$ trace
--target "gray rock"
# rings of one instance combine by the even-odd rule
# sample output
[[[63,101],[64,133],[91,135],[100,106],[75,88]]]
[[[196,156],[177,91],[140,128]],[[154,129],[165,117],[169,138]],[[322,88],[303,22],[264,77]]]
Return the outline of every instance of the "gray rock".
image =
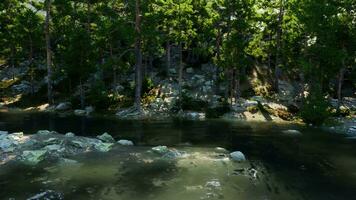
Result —
[[[14,150],[18,144],[17,142],[7,137],[5,137],[0,140],[0,150],[2,150],[4,152],[10,152],[14,151]]]
[[[86,111],[85,110],[77,109],[75,111],[74,109],[74,114],[79,116],[83,116],[86,115]]]
[[[116,93],[117,92],[121,92],[125,90],[124,86],[120,85],[117,85],[115,88]]]
[[[12,152],[17,148],[20,143],[26,143],[28,140],[28,138],[25,138],[23,133],[21,132],[17,133],[7,134],[2,134],[0,137],[0,150],[2,150],[4,152]]]
[[[246,161],[245,155],[241,152],[240,151],[237,151],[230,153],[231,158],[234,162],[235,161],[239,162]]]
[[[46,136],[52,134],[52,132],[48,130],[41,130],[37,131],[37,134],[40,135]]]
[[[95,143],[94,146],[95,150],[99,151],[100,152],[107,152],[111,150],[114,144],[113,143],[109,143],[97,142],[99,143]]]
[[[156,146],[151,149],[152,151],[153,152],[162,156],[162,158],[169,159],[174,159],[182,157],[185,155],[185,152],[181,152],[177,150],[173,149],[170,149],[166,146]]]
[[[29,94],[31,91],[31,84],[27,81],[22,81],[20,84],[14,85],[10,88],[15,92],[18,93]]]
[[[190,74],[194,73],[194,69],[192,68],[188,68],[187,67],[186,72]]]
[[[36,150],[32,151],[23,151],[22,155],[21,156],[21,161],[26,164],[31,165],[36,165],[40,162],[43,161],[47,152],[46,150]]]
[[[356,126],[352,126],[348,128],[347,133],[347,134],[354,135],[356,134]]]
[[[133,146],[134,144],[132,141],[128,140],[119,140],[117,143],[124,146]]]
[[[47,190],[47,191],[37,194],[34,196],[27,199],[28,200],[63,200],[64,198],[64,196],[60,193],[56,192],[52,190]]]
[[[44,144],[47,145],[57,144],[61,143],[61,140],[58,138],[50,138],[48,139],[43,141]]]
[[[71,140],[71,145],[77,148],[82,148],[83,149],[88,147],[91,146],[86,143],[78,140],[73,140],[72,142]]]
[[[75,134],[71,132],[69,132],[65,134],[65,137],[75,137]]]
[[[221,189],[221,183],[217,180],[210,180],[212,181],[208,181],[205,185],[206,188],[211,189]]]
[[[97,136],[98,139],[104,142],[110,143],[114,143],[115,141],[113,137],[109,134],[106,132],[105,133],[101,134],[103,135]]]
[[[61,153],[59,152],[64,152],[65,149],[61,147],[63,146],[56,144],[51,144],[53,145],[48,145],[43,148],[43,149],[48,151],[51,152],[57,152]]]
[[[93,111],[94,113],[94,109],[95,110],[93,106],[89,106],[85,107],[85,109],[86,115],[90,115]]]
[[[155,153],[162,155],[164,155],[164,154],[169,152],[169,150],[167,146],[155,146],[157,147],[153,147],[151,150]]]
[[[204,120],[206,118],[205,113],[201,112],[188,111],[184,112],[185,111],[180,111],[178,114],[178,116],[189,120]]]
[[[177,70],[175,68],[171,68],[170,70],[169,68],[169,74],[177,74]]]
[[[70,102],[63,102],[59,104],[58,104],[55,109],[55,110],[60,111],[65,111],[70,110],[72,106]]]
[[[215,152],[220,153],[227,153],[228,151],[224,148],[220,147],[216,147],[215,150]]]
[[[185,152],[181,152],[177,150],[173,149],[171,149],[166,153],[164,154],[162,158],[169,159],[175,159],[183,157],[185,154]]]
[[[0,131],[0,138],[1,136],[2,135],[7,135],[8,133],[8,131]]]

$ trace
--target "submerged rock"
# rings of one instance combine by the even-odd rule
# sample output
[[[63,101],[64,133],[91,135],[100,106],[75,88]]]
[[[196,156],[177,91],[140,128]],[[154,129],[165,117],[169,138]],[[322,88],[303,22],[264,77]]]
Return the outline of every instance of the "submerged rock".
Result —
[[[21,156],[21,161],[26,164],[31,165],[35,165],[44,160],[45,156],[47,152],[46,150],[36,150],[32,151],[23,151],[22,155]]]
[[[155,146],[157,147],[153,147],[151,150],[155,153],[162,155],[164,155],[164,154],[169,152],[169,150],[167,146]]]
[[[61,158],[60,160],[59,158],[59,165],[63,167],[66,166],[79,166],[81,165],[78,161],[70,159],[65,158]]]
[[[83,116],[86,115],[86,111],[85,110],[77,109],[75,111],[74,109],[74,114],[79,116]]]
[[[151,150],[155,153],[156,153],[162,156],[162,158],[171,159],[175,159],[181,157],[185,155],[185,152],[182,152],[175,149],[170,149],[166,146],[156,146],[158,147],[153,147]]]
[[[302,133],[300,131],[296,130],[286,130],[282,131],[284,134],[293,135],[301,135]]]
[[[47,191],[37,194],[34,196],[27,199],[28,200],[63,200],[64,198],[64,196],[60,193],[56,192],[52,190],[47,190]]]
[[[230,153],[230,155],[233,161],[242,162],[242,161],[246,161],[245,155],[243,153],[239,151],[235,151],[235,152]]]
[[[98,139],[104,142],[110,143],[114,143],[115,141],[113,137],[109,134],[105,132],[105,133],[99,136],[97,136]]]
[[[208,181],[205,185],[206,188],[211,189],[216,189],[220,190],[221,188],[221,183],[217,180],[210,180],[212,181]]]
[[[347,134],[354,135],[356,135],[356,126],[352,126],[348,128]]]
[[[132,141],[128,140],[119,140],[117,143],[124,146],[133,146],[134,144]]]

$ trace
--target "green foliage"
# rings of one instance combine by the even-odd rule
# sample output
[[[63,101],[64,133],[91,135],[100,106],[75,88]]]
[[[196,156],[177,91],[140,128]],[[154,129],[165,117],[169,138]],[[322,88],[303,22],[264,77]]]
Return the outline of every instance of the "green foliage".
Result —
[[[254,114],[258,112],[259,111],[259,107],[257,106],[249,106],[248,108],[247,106],[247,111]]]
[[[90,90],[87,95],[87,100],[89,105],[93,105],[96,109],[101,110],[107,109],[112,103],[112,98],[110,98],[108,92],[105,90],[105,86],[103,82],[101,81],[96,81],[93,85],[93,86]]]
[[[166,44],[171,45],[171,64],[176,64],[177,45],[182,44],[184,66],[212,63],[222,68],[219,75],[228,81],[230,71],[239,72],[245,71],[237,76],[241,82],[251,84],[257,94],[269,96],[272,89],[270,78],[266,81],[252,80],[248,77],[256,66],[265,65],[269,74],[262,74],[263,78],[272,75],[276,64],[281,65],[285,78],[303,77],[315,84],[320,84],[323,92],[328,91],[331,96],[335,96],[335,90],[327,88],[331,82],[335,82],[341,68],[350,73],[347,80],[356,88],[355,76],[356,48],[355,3],[351,0],[326,1],[306,0],[257,0],[141,0],[140,5],[142,16],[141,31],[143,62],[147,70],[153,69],[166,72]],[[53,80],[63,80],[54,89],[56,93],[63,93],[60,98],[65,97],[69,93],[75,91],[79,84],[86,85],[94,74],[101,74],[101,80],[104,84],[91,83],[93,89],[87,94],[88,102],[104,107],[119,102],[125,106],[131,103],[134,92],[131,84],[126,83],[135,66],[134,46],[135,42],[135,1],[121,0],[84,1],[66,0],[52,0],[50,27],[50,36],[53,65]],[[15,68],[22,64],[31,66],[28,75],[23,78],[29,81],[34,77],[36,81],[42,81],[47,74],[45,69],[40,67],[46,60],[44,33],[44,1],[32,0],[3,0],[0,4],[0,63]],[[185,96],[179,103],[184,109],[203,110],[207,107],[205,102],[192,99]],[[109,91],[119,83],[125,87],[123,94],[125,98],[108,99]],[[149,94],[153,87],[152,80],[146,79],[143,82],[142,95],[146,95],[148,102],[154,98],[154,94]],[[282,28],[281,47],[277,50],[277,33]],[[278,21],[281,7],[284,12],[282,22]],[[281,63],[276,63],[276,58],[280,54]],[[8,86],[8,83],[2,83],[0,87]]]
[[[187,94],[183,93],[182,95],[182,99],[175,102],[175,104],[172,109],[172,112],[178,112],[180,108],[184,110],[195,111],[205,111],[208,107],[208,102],[199,99],[195,99],[193,98],[188,96]]]
[[[143,80],[142,90],[142,94],[144,94],[148,93],[154,88],[154,84],[152,79],[147,77],[146,76]]]
[[[324,121],[330,117],[329,104],[321,92],[314,90],[309,94],[307,98],[305,98],[303,107],[299,113],[304,122],[317,125],[321,125]]]

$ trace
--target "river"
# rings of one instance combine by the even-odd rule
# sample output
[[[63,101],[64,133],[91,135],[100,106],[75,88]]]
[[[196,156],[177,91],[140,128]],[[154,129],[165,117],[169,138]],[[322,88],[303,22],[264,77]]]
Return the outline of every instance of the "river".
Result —
[[[63,194],[64,199],[93,200],[100,199],[137,200],[141,199],[156,200],[178,200],[221,199],[232,200],[239,199],[284,200],[288,199],[345,200],[356,199],[356,141],[347,139],[341,135],[325,132],[320,128],[270,123],[254,123],[219,120],[193,121],[170,120],[164,121],[124,121],[109,117],[83,117],[53,114],[29,113],[0,113],[0,129],[12,132],[21,131],[28,135],[43,129],[54,130],[60,133],[73,132],[78,135],[93,137],[107,131],[116,139],[130,139],[136,144],[132,147],[117,147],[107,153],[90,153],[72,158],[80,162],[75,165],[61,165],[49,162],[45,162],[33,168],[21,165],[0,166],[0,199],[25,199],[47,190],[53,190]],[[164,145],[186,152],[186,156],[173,160],[163,159],[149,153],[150,148],[158,145]],[[215,148],[221,147],[230,151],[242,151],[249,161],[244,163],[234,163]],[[284,134],[282,130],[295,129],[301,131],[302,135]]]

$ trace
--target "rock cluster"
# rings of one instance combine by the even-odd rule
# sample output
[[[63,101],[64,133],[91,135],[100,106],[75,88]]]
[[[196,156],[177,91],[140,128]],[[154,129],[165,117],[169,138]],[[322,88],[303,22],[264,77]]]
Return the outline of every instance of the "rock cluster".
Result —
[[[77,136],[73,133],[70,132],[64,135],[58,134],[57,132],[45,130],[39,130],[36,134],[30,135],[25,135],[22,133],[14,133],[10,134],[5,131],[0,131],[0,164],[4,164],[10,161],[18,161],[28,165],[35,165],[46,159],[51,159],[62,160],[75,155],[88,152],[107,152],[111,150],[115,144],[115,141],[113,137],[107,133],[102,134],[96,138],[92,138]],[[133,145],[133,142],[128,140],[120,140],[118,144],[127,145]]]

